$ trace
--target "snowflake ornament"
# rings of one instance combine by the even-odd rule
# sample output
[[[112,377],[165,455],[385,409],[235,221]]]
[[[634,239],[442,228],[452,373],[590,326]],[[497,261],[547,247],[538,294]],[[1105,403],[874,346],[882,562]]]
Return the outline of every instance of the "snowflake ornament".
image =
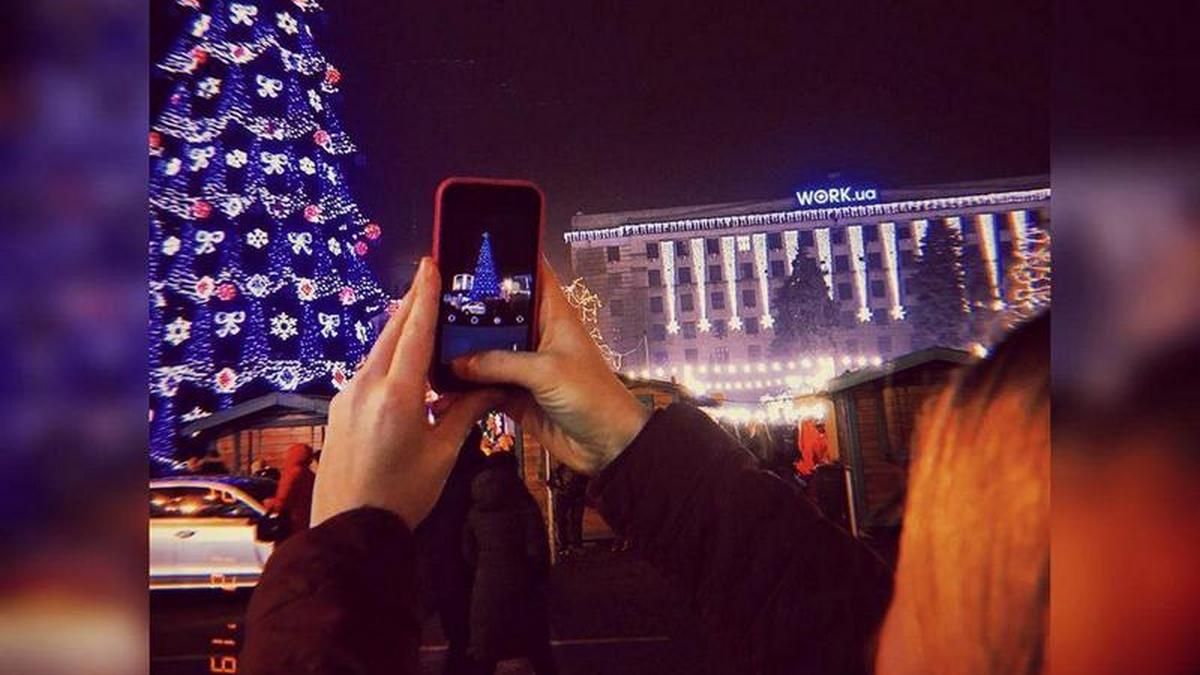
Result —
[[[307,92],[308,99],[311,107],[317,112],[321,112],[324,108],[319,95],[315,90],[309,89]]]
[[[334,185],[338,185],[338,178],[336,172],[332,166],[326,166],[326,178],[328,182]]]
[[[288,12],[280,12],[276,14],[276,21],[279,28],[289,35],[295,35],[298,31],[298,23]]]
[[[165,332],[164,341],[174,346],[177,346],[190,338],[190,330],[191,322],[181,317],[177,317],[175,320],[165,326]]]
[[[197,86],[197,95],[205,99],[210,99],[214,96],[220,93],[221,80],[214,77],[207,77],[199,82]]]
[[[271,318],[271,333],[281,340],[287,340],[299,333],[297,327],[298,323],[295,318],[283,312],[282,312]]]
[[[315,163],[311,158],[303,157],[298,161],[301,171],[308,175],[313,175],[316,171],[316,167]]]
[[[341,255],[342,251],[342,247],[339,241],[335,238],[330,238],[327,243],[329,251],[336,256]]]
[[[173,176],[179,173],[182,168],[182,162],[180,158],[176,157],[173,157],[165,162],[163,171],[165,176]]]
[[[191,34],[195,37],[203,37],[204,35],[209,29],[211,25],[211,16],[207,14],[200,14],[192,24]]]
[[[267,232],[259,228],[256,228],[247,234],[246,237],[247,244],[257,249],[261,249],[269,243],[269,237]]]
[[[164,255],[173,256],[181,249],[181,240],[177,237],[172,235],[163,240],[161,247],[161,250]]]
[[[181,416],[181,420],[185,422],[190,422],[199,420],[209,416],[213,413],[205,410],[198,406],[196,406],[189,412]]]
[[[282,390],[289,391],[293,390],[300,384],[300,376],[298,370],[293,367],[287,367],[278,372],[274,379],[275,384]]]
[[[362,344],[366,344],[369,338],[369,326],[358,320],[355,324],[356,339]]]
[[[215,283],[211,276],[203,276],[194,283],[194,293],[201,302],[207,302],[215,290]]]
[[[222,211],[230,218],[235,218],[245,210],[246,202],[244,197],[232,196],[222,204]]]

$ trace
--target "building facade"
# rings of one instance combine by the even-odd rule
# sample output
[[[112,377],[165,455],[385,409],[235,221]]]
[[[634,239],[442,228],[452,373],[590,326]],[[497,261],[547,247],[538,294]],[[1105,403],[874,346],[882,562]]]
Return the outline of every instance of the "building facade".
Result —
[[[712,381],[737,377],[746,391],[779,389],[790,373],[829,377],[850,367],[875,363],[933,345],[921,344],[906,317],[914,299],[906,290],[929,227],[957,228],[964,242],[958,259],[968,279],[983,279],[994,308],[1003,305],[1011,266],[1019,264],[1033,229],[1049,227],[1051,190],[1048,175],[891,190],[831,186],[801,191],[786,199],[670,208],[575,216],[566,235],[574,271],[605,303],[598,316],[601,332],[631,372],[661,376],[687,374]],[[842,315],[830,354],[772,355],[775,318],[772,305],[799,251],[819,261],[829,293]]]

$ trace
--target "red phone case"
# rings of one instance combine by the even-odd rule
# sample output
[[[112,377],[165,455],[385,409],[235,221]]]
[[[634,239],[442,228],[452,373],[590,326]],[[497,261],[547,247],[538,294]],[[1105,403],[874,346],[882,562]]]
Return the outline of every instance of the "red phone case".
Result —
[[[523,179],[505,179],[451,176],[444,179],[438,184],[435,192],[432,260],[440,265],[439,257],[441,226],[441,208],[443,192],[447,187],[457,184],[467,184],[501,186],[530,188],[537,192],[540,203],[537,228],[537,245],[536,258],[538,267],[534,270],[535,280],[535,297],[533,298],[530,324],[532,349],[536,349],[540,338],[539,329],[540,295],[542,291],[542,276],[540,268],[543,259],[542,240],[544,230],[546,201],[544,193],[538,185],[531,181]],[[440,349],[440,343],[434,350]],[[435,364],[437,359],[435,352]]]

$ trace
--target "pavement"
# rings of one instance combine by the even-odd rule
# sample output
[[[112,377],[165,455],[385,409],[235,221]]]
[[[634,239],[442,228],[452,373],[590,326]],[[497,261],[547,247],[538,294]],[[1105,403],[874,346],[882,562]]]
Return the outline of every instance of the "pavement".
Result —
[[[555,565],[551,574],[550,610],[552,643],[560,671],[563,675],[640,674],[676,672],[717,675],[710,643],[704,639],[683,592],[630,551],[610,551],[606,542],[590,542],[583,555]],[[151,600],[151,672],[157,675],[195,675],[236,671],[236,657],[242,637],[242,621],[250,593],[213,591],[153,594]],[[422,673],[439,674],[445,658],[445,642],[435,615],[425,621],[420,659]],[[510,674],[531,672],[523,660],[503,662],[496,672]]]

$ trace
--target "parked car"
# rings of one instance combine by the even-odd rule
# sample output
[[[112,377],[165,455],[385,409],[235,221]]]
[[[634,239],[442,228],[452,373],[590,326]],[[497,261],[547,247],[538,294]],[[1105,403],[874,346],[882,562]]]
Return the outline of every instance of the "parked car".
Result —
[[[461,310],[462,311],[467,314],[476,315],[483,315],[487,311],[485,303],[479,301],[464,304]]]
[[[151,590],[220,588],[228,590],[255,586],[276,542],[286,535],[286,521],[268,513],[263,503],[275,493],[276,481],[240,476],[204,476],[154,479],[149,484],[149,535],[150,545],[149,584]]]

